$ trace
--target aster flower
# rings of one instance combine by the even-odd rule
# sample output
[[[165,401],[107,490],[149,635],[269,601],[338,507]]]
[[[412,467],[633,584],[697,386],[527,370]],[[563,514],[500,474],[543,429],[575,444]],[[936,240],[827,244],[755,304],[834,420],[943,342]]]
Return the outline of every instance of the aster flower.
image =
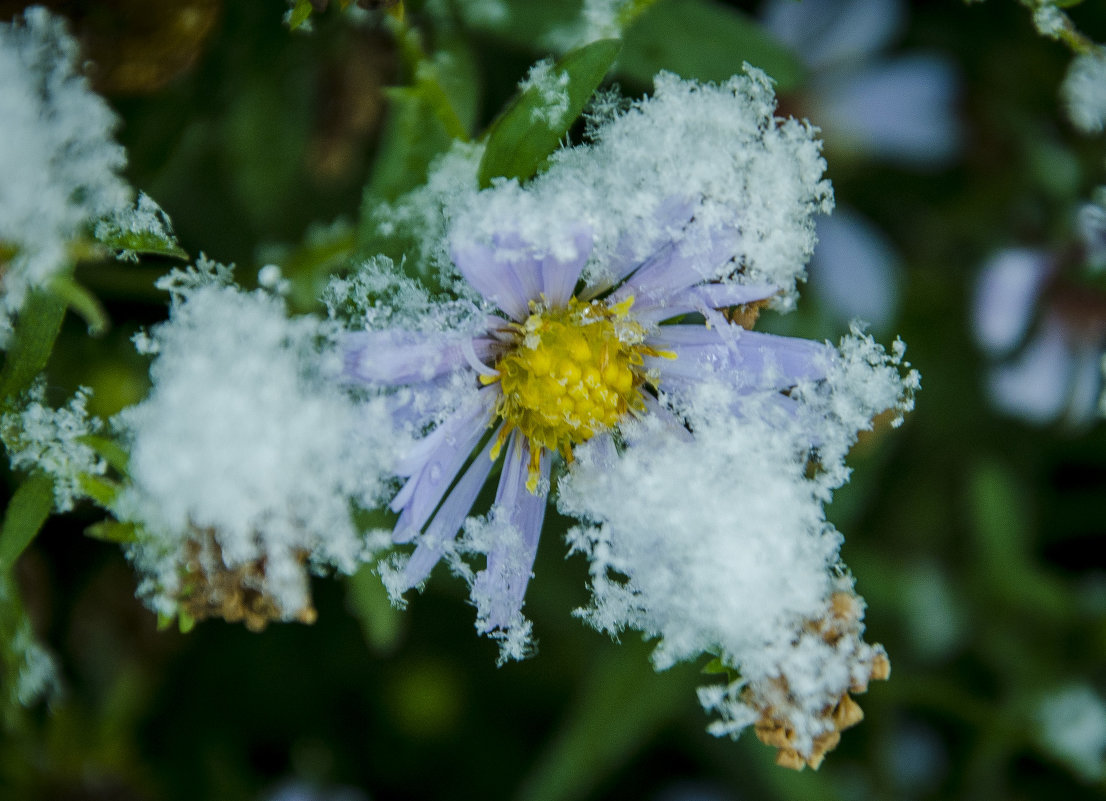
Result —
[[[570,548],[590,559],[593,605],[577,613],[603,632],[634,628],[658,641],[652,658],[658,670],[708,651],[751,682],[784,682],[797,697],[784,716],[798,764],[814,764],[840,727],[829,713],[860,680],[874,676],[882,649],[861,643],[860,603],[845,635],[810,639],[801,632],[831,613],[834,592],[855,597],[838,561],[839,535],[824,519],[822,505],[847,476],[843,455],[880,410],[908,408],[916,374],[901,375],[901,342],[890,356],[857,328],[836,345],[751,331],[762,309],[790,310],[813,242],[813,215],[832,205],[813,129],[802,123],[777,118],[767,77],[752,69],[722,86],[704,86],[661,75],[653,97],[591,119],[589,143],[554,154],[550,168],[525,186],[505,181],[479,192],[462,148],[451,152],[431,174],[427,187],[398,202],[392,219],[440,219],[445,242],[428,250],[445,293],[434,295],[381,258],[331,287],[332,312],[348,301],[363,328],[345,337],[345,373],[371,397],[387,399],[395,425],[416,439],[397,459],[402,485],[389,504],[398,517],[391,536],[403,548],[378,567],[395,601],[422,584],[441,560],[468,581],[478,630],[500,641],[501,660],[526,656],[532,629],[522,610],[549,499],[580,524],[569,534]],[[729,735],[769,713],[764,694],[743,693],[741,681],[704,696],[703,705],[728,721],[712,730]],[[486,512],[478,497],[497,469],[494,498]]]
[[[406,460],[401,474],[408,480],[390,504],[400,516],[394,535],[397,542],[418,542],[394,590],[418,586],[449,547],[501,452],[504,458],[492,515],[497,529],[487,548],[488,566],[475,580],[474,592],[480,612],[479,627],[486,632],[508,632],[517,625],[543,520],[553,456],[571,462],[576,445],[610,432],[626,419],[649,414],[668,414],[657,402],[659,387],[676,394],[708,376],[728,380],[737,394],[781,390],[826,374],[831,352],[826,344],[753,332],[725,318],[718,309],[739,309],[755,320],[755,306],[767,303],[780,289],[770,284],[721,283],[706,280],[732,259],[732,233],[707,232],[688,218],[674,241],[642,261],[631,260],[615,266],[615,283],[576,287],[592,249],[590,232],[582,226],[568,232],[567,246],[560,252],[537,251],[513,233],[503,233],[490,245],[464,245],[454,248],[454,262],[468,283],[501,312],[471,336],[390,330],[363,333],[350,337],[348,373],[372,384],[410,384],[433,381],[450,371],[465,371],[482,387],[431,432]],[[712,323],[659,324],[687,314],[700,314]],[[469,462],[472,451],[483,442],[479,456]]]
[[[1086,424],[1095,416],[1102,387],[1101,359],[1106,345],[1106,300],[1094,281],[1106,266],[1106,213],[1098,204],[1086,204],[1077,215],[1077,237],[1066,249],[1009,248],[994,254],[983,267],[976,282],[972,323],[976,342],[993,363],[988,373],[988,392],[996,408],[1038,425],[1062,419],[1070,425]]]

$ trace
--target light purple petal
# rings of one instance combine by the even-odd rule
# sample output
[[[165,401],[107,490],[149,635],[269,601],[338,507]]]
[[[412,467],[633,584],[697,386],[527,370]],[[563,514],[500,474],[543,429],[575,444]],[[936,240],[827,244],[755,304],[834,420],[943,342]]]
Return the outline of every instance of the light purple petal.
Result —
[[[896,253],[886,236],[869,221],[849,209],[838,207],[831,216],[821,216],[817,222],[818,241],[809,269],[811,289],[837,318],[847,321],[859,318],[882,330],[890,325],[896,316],[902,281],[902,272]]]
[[[445,552],[446,543],[451,542],[462,526],[486,481],[494,463],[489,454],[495,442],[494,436],[475,458],[443,502],[425,532],[419,536],[416,548],[404,570],[405,588],[411,588],[424,581]]]
[[[945,59],[935,55],[923,54],[886,61],[855,72],[828,76],[812,89],[813,114],[824,129],[827,146],[848,146],[913,166],[937,165],[955,156],[960,147],[961,133],[954,106],[958,82],[954,69]]]
[[[810,68],[820,71],[832,66],[868,57],[890,44],[905,21],[905,8],[901,0],[792,0],[770,0],[763,8],[760,16],[769,30],[798,54]]]
[[[1035,308],[1051,268],[1050,257],[1046,252],[1026,249],[1008,249],[998,253],[984,265],[976,282],[972,323],[976,341],[985,350],[993,355],[1009,352],[1021,342],[1035,313]]]
[[[712,283],[694,286],[672,295],[662,304],[652,306],[643,310],[639,309],[635,299],[633,310],[634,319],[646,326],[657,324],[666,319],[683,314],[726,308],[768,299],[780,292],[778,287],[766,284],[738,284],[734,283],[720,284]]]
[[[772,389],[785,389],[801,381],[823,378],[833,358],[834,350],[827,344],[799,338],[787,337],[746,330],[738,326],[726,324],[708,327],[704,325],[663,325],[645,341],[653,348],[676,353],[676,358],[646,357],[644,366],[657,369],[660,374],[660,386],[664,390],[670,382],[696,382],[708,377],[722,377],[741,390]]]
[[[543,450],[540,463],[541,477],[537,493],[531,493],[526,487],[530,454],[529,442],[515,432],[508,443],[506,457],[493,510],[497,522],[504,522],[509,527],[487,553],[487,567],[475,577],[472,595],[477,600],[480,613],[478,625],[483,632],[508,628],[519,616],[535,558],[546,508],[548,480],[551,458],[549,453]]]
[[[404,455],[396,469],[398,475],[410,477],[390,503],[390,509],[401,513],[393,532],[393,540],[398,543],[409,542],[429,519],[482,437],[486,434],[499,388],[490,386],[485,388],[425,437],[417,442],[410,452]]]
[[[399,385],[426,382],[467,365],[466,349],[471,348],[478,358],[490,360],[493,341],[483,337],[468,337],[452,332],[420,332],[396,329],[348,333],[344,338],[344,375],[352,380],[381,385]]]
[[[1039,334],[1031,340],[1015,362],[996,367],[990,374],[990,394],[996,406],[1008,413],[1035,423],[1045,423],[1057,419],[1063,412],[1068,402],[1072,374],[1074,368],[1072,351],[1061,327],[1057,323],[1043,325]]]
[[[685,236],[677,242],[668,243],[660,248],[626,279],[625,283],[612,294],[611,301],[617,303],[633,295],[635,309],[641,312],[667,304],[669,300],[695,285],[717,278],[721,267],[731,260],[738,249],[740,234],[736,228],[715,229],[707,231],[693,224],[685,232]]]
[[[529,301],[538,299],[539,266],[537,260],[524,249],[513,248],[509,250],[497,245],[489,246],[477,243],[467,243],[453,246],[451,255],[455,265],[467,281],[487,300],[500,308],[510,317],[518,321],[525,320],[529,313]]]
[[[674,196],[669,196],[662,200],[648,221],[643,221],[639,224],[649,230],[644,234],[640,231],[625,233],[620,237],[613,253],[604,266],[608,280],[589,288],[589,298],[615,285],[643,264],[642,242],[676,240],[693,219],[697,203]]]
[[[465,278],[487,299],[517,321],[525,320],[529,314],[531,301],[540,301],[543,295],[552,306],[564,306],[569,300],[593,246],[591,230],[581,223],[566,229],[564,249],[551,252],[538,252],[518,234],[510,231],[496,235],[491,246],[475,243],[455,244],[452,253],[454,263]]]
[[[577,282],[593,248],[593,236],[590,228],[582,224],[576,224],[568,234],[574,245],[574,253],[566,258],[552,253],[541,259],[540,263],[542,286],[542,291],[548,304],[554,308],[564,307],[573,295]]]

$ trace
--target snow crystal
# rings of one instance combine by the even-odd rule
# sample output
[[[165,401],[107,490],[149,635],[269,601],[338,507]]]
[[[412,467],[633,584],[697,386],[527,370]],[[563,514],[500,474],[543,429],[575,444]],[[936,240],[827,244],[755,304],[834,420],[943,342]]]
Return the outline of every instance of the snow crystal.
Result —
[[[1053,5],[1042,5],[1034,10],[1033,21],[1038,33],[1049,38],[1059,38],[1068,26],[1068,20],[1064,12]]]
[[[1090,781],[1097,781],[1106,777],[1106,704],[1094,689],[1084,684],[1075,684],[1062,689],[1043,699],[1037,710],[1040,742],[1047,750],[1066,763],[1081,776]]]
[[[851,581],[839,576],[840,534],[824,520],[823,505],[850,474],[844,460],[859,431],[871,427],[874,416],[890,408],[900,414],[910,407],[919,376],[903,363],[904,348],[899,342],[889,355],[856,327],[840,344],[823,379],[795,387],[786,406],[775,393],[744,399],[734,415],[732,391],[706,382],[678,406],[693,434],[658,414],[621,426],[627,447],[614,459],[608,442],[599,437],[577,448],[575,461],[559,484],[558,508],[587,522],[570,533],[570,545],[591,559],[592,604],[579,613],[597,629],[614,634],[631,627],[659,641],[652,657],[658,669],[711,652],[740,672],[744,680],[727,689],[707,688],[703,706],[722,715],[711,731],[731,735],[757,717],[752,710],[776,709],[796,738],[786,746],[813,764],[819,759],[818,744],[834,732],[834,721],[825,715],[851,687],[865,682],[882,650],[862,642],[859,610],[845,631],[829,639],[809,623],[825,618],[828,599],[851,591]],[[792,705],[785,708],[769,696],[783,691]]]
[[[479,165],[484,152],[483,144],[458,142],[431,163],[426,183],[391,203],[380,203],[373,208],[370,215],[379,234],[386,237],[407,236],[412,245],[407,254],[414,266],[426,277],[436,278],[438,271],[447,277],[446,285],[461,294],[472,294],[463,281],[458,280],[452,270],[447,232],[450,223],[460,210],[468,206],[477,195],[479,188],[477,177]]]
[[[177,271],[161,284],[174,290],[171,320],[155,328],[150,335],[159,355],[151,367],[152,391],[144,402],[121,413],[114,422],[131,446],[131,483],[118,498],[116,516],[138,523],[147,535],[133,553],[137,567],[150,577],[142,589],[158,610],[171,612],[182,561],[208,531],[217,550],[206,558],[233,570],[264,561],[263,589],[288,617],[305,606],[306,580],[301,560],[351,573],[364,556],[364,541],[350,520],[350,499],[368,509],[378,505],[390,487],[386,479],[399,444],[384,416],[383,399],[354,405],[332,378],[340,365],[319,351],[325,327],[312,317],[286,318],[283,300],[261,291],[246,293],[223,282],[227,270],[205,260],[192,271]]]
[[[568,72],[554,72],[552,59],[546,59],[533,64],[525,79],[518,85],[521,93],[534,90],[539,94],[542,105],[534,108],[531,113],[531,122],[541,121],[550,126],[562,125],[569,109],[569,97],[568,93],[569,77]]]
[[[65,22],[42,7],[32,7],[14,22],[0,25],[0,134],[4,142],[0,155],[0,266],[0,348],[10,335],[11,323],[31,289],[45,286],[68,262],[67,246],[86,225],[129,204],[131,190],[116,175],[126,162],[123,150],[111,139],[117,120],[107,105],[89,89],[87,81],[77,73],[78,46],[66,31]]]
[[[98,222],[94,230],[94,235],[98,240],[105,241],[112,240],[127,236],[140,237],[144,235],[162,242],[176,244],[171,222],[167,215],[153,199],[143,192],[139,192],[135,206],[119,208],[113,215]],[[115,254],[119,260],[138,261],[138,253],[132,250],[122,249]]]
[[[732,263],[718,266],[720,280],[740,271],[740,281],[773,283],[782,290],[772,303],[781,310],[791,306],[815,241],[813,214],[832,208],[832,189],[822,176],[825,166],[814,130],[806,123],[774,117],[775,101],[769,77],[748,65],[745,74],[720,85],[700,84],[663,73],[657,76],[655,95],[632,104],[626,112],[592,123],[593,142],[553,153],[552,166],[522,189],[516,182],[503,182],[458,206],[451,227],[456,240],[491,241],[508,219],[520,238],[539,250],[554,252],[565,247],[563,232],[570,224],[586,223],[594,232],[596,243],[586,281],[597,283],[616,253],[645,257],[680,234],[657,222],[666,210],[683,203],[702,229],[735,229],[739,234]]]
[[[21,409],[0,416],[0,437],[8,451],[12,467],[21,470],[38,470],[49,474],[54,480],[55,505],[58,511],[68,511],[83,494],[80,477],[102,475],[107,471],[107,464],[81,439],[100,430],[101,422],[87,413],[87,403],[92,390],[81,387],[65,408],[53,409],[45,404],[45,383],[40,380],[27,392]]]
[[[571,544],[591,558],[592,605],[581,614],[597,628],[614,634],[628,626],[660,639],[653,657],[659,670],[712,651],[737,664],[752,658],[791,627],[790,621],[814,616],[829,592],[829,567],[836,562],[840,537],[824,520],[818,493],[802,476],[806,465],[792,458],[793,446],[785,433],[758,423],[722,416],[700,420],[693,438],[666,426],[658,415],[641,422],[634,445],[609,463],[592,444],[578,447],[574,465],[559,485],[559,509],[597,524],[573,530]]]
[[[1088,134],[1100,133],[1106,125],[1106,49],[1098,48],[1092,51],[1078,55],[1073,59],[1061,87],[1061,95],[1070,120],[1081,131]]]

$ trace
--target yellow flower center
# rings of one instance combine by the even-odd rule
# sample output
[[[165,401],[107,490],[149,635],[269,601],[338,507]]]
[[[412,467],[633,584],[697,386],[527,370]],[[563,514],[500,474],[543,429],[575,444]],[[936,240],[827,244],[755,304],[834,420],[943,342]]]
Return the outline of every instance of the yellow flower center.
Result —
[[[598,302],[582,302],[573,297],[565,307],[545,310],[532,304],[532,312],[525,322],[515,327],[517,341],[495,364],[498,375],[483,378],[487,384],[499,380],[502,390],[496,413],[505,421],[492,455],[494,459],[509,433],[516,428],[529,440],[532,455],[527,488],[535,492],[542,449],[556,450],[571,461],[572,447],[613,426],[630,410],[645,408],[640,388],[644,380],[643,355],[661,355],[644,344],[644,328],[627,316],[633,298],[611,307]]]

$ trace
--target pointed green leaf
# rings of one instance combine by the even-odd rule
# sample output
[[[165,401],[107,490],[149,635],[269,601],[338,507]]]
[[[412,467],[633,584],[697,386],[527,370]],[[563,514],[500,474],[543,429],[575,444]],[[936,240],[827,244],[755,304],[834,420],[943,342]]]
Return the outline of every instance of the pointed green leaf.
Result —
[[[67,275],[63,275],[55,278],[50,284],[51,291],[60,298],[81,317],[85,320],[90,335],[99,336],[105,333],[109,326],[109,319],[106,312],[96,296],[86,288]]]
[[[0,400],[14,397],[29,387],[34,379],[45,367],[59,332],[66,307],[65,301],[45,290],[34,290],[27,299],[16,321],[14,339],[9,348],[0,376]]]
[[[105,509],[110,509],[116,498],[120,488],[117,483],[103,478],[82,473],[78,478],[79,485],[83,494]]]
[[[290,30],[295,30],[301,27],[309,18],[313,10],[313,8],[309,0],[297,0],[293,9],[289,11],[286,20]]]
[[[137,541],[138,532],[134,523],[122,522],[111,519],[107,519],[91,525],[85,529],[85,534],[95,539],[120,544],[129,544]]]
[[[8,573],[19,556],[34,539],[52,510],[54,502],[53,480],[45,473],[34,473],[16,489],[9,502],[4,514],[3,523],[0,529],[0,573]]]
[[[174,237],[151,231],[125,231],[117,227],[102,226],[96,229],[97,238],[103,245],[115,251],[144,255],[164,256],[184,260],[190,259],[188,253],[182,249]]]
[[[195,627],[196,621],[192,616],[182,609],[178,611],[178,629],[183,634],[187,634]]]
[[[114,470],[123,475],[127,474],[129,462],[129,454],[116,441],[104,436],[90,434],[79,437],[78,441],[89,447],[107,462]]]
[[[531,86],[516,97],[489,129],[486,148],[479,170],[479,182],[482,187],[490,186],[492,179],[499,177],[527,180],[539,170],[579,116],[617,57],[621,47],[618,40],[596,41],[570,52],[554,64],[549,74],[550,80],[563,80],[565,85],[556,87],[553,92],[543,92],[538,86]]]

